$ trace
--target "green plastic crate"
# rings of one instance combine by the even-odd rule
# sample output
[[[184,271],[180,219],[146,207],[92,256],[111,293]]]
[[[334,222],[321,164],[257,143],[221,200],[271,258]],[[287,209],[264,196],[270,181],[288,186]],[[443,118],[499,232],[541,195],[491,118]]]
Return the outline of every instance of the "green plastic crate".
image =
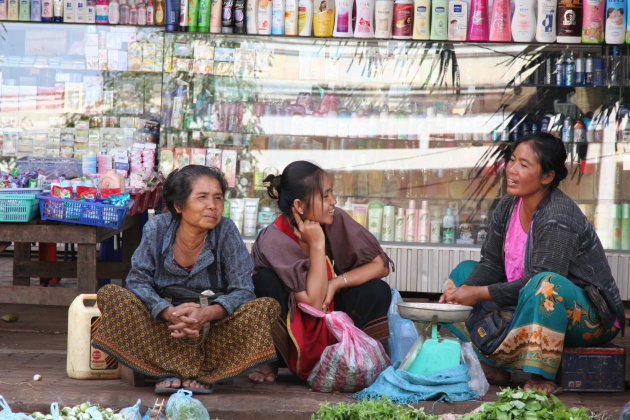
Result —
[[[30,222],[38,213],[39,208],[38,199],[35,194],[0,194],[0,222]]]

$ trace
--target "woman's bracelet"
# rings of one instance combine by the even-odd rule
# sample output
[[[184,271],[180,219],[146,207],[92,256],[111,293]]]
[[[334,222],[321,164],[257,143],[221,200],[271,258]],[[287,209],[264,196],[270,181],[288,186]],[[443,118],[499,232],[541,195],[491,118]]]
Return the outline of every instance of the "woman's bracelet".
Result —
[[[347,288],[348,286],[348,281],[346,276],[345,273],[341,273],[343,274],[341,275],[344,281],[344,288]]]

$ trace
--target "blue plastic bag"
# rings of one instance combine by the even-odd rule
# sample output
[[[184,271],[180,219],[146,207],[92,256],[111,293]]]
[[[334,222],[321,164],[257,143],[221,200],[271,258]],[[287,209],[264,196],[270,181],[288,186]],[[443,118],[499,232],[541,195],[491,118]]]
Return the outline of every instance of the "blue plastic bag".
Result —
[[[419,334],[413,321],[401,317],[398,310],[398,303],[403,301],[401,296],[397,289],[391,288],[392,297],[388,313],[389,339],[388,339],[391,363],[394,365],[404,359],[407,353],[419,337]]]
[[[0,396],[0,420],[34,420],[33,417],[23,413],[13,413],[8,403],[1,394]]]
[[[166,405],[166,415],[173,420],[186,420],[190,419],[201,420],[209,420],[209,413],[200,401],[192,397],[192,392],[180,388],[176,393],[172,394],[169,398]]]
[[[142,420],[142,416],[140,410],[141,401],[142,400],[138,399],[134,406],[123,408],[118,414],[124,418],[124,420]]]

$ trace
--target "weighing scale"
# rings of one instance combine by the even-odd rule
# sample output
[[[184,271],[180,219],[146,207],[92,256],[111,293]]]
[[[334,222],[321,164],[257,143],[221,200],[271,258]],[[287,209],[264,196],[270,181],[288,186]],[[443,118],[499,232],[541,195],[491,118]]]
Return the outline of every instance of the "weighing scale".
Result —
[[[431,329],[431,337],[427,339],[420,337],[409,351],[399,368],[410,372],[426,376],[448,368],[454,367],[460,364],[461,343],[458,339],[441,337],[438,333],[438,325],[465,321],[472,310],[471,306],[451,304],[433,303],[399,302],[398,307],[401,317],[413,320],[420,327],[425,323],[430,323]]]

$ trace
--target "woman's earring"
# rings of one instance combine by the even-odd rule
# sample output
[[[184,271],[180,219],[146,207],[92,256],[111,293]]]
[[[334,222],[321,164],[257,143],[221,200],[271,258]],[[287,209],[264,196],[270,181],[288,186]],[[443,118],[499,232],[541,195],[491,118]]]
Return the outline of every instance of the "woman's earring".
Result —
[[[303,213],[303,210],[300,210],[299,213],[301,215],[303,215],[304,211]]]

